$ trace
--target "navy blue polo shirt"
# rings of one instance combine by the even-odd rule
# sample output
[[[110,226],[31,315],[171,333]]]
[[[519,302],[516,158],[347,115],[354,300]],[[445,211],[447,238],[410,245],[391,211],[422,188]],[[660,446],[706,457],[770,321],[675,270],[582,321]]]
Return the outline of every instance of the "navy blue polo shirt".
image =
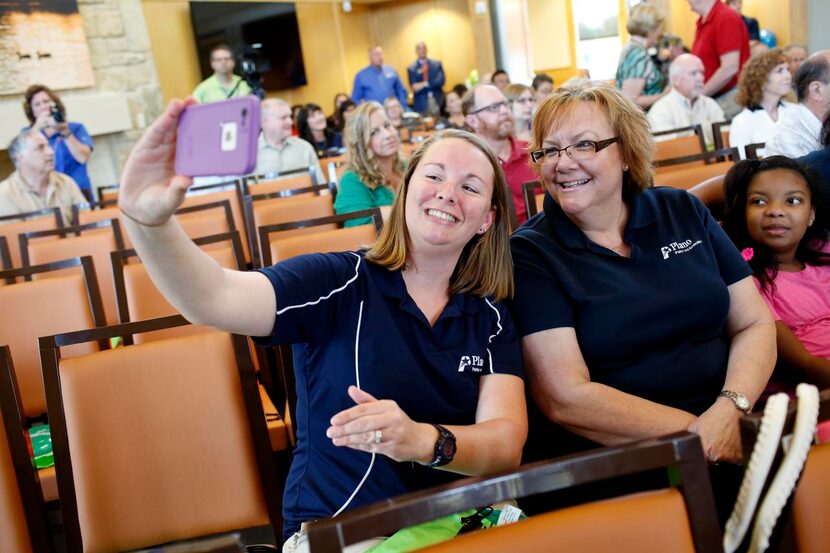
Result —
[[[356,384],[376,398],[394,400],[414,421],[450,425],[469,425],[475,423],[480,377],[494,373],[522,376],[520,348],[513,321],[504,306],[491,300],[454,294],[433,327],[408,294],[400,271],[392,271],[366,261],[359,253],[345,252],[299,256],[260,271],[272,281],[277,299],[277,317],[271,337],[256,338],[262,345],[293,343],[297,393],[296,423],[298,440],[284,495],[285,540],[298,530],[301,522],[332,516],[348,500],[368,470],[372,457],[370,453],[334,446],[325,433],[334,414],[355,405],[347,394],[347,386]],[[459,476],[413,463],[399,463],[378,454],[364,483],[349,505],[348,509],[450,481]]]
[[[591,242],[549,196],[545,198],[544,210],[519,229],[511,239],[517,289],[512,308],[521,336],[559,327],[573,327],[592,380],[659,403],[700,415],[714,402],[725,380],[730,340],[725,331],[730,301],[727,287],[751,274],[749,267],[704,205],[685,191],[656,187],[635,195],[630,204],[630,214],[623,238],[631,247],[630,259]]]

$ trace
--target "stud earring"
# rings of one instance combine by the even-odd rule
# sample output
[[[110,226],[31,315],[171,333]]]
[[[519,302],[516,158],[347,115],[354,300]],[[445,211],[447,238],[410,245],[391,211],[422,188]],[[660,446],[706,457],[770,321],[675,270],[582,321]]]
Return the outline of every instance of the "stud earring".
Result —
[[[481,227],[478,232],[480,233],[478,234],[482,234],[485,233],[487,229],[485,227]]]
[[[624,164],[623,168],[624,172],[628,171],[629,170],[629,166],[626,164]]]

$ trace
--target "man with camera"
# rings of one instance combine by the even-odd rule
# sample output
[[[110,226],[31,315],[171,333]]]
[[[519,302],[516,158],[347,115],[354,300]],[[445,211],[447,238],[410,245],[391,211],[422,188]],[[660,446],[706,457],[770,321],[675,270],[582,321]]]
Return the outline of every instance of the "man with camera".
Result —
[[[67,120],[65,108],[59,96],[45,85],[31,85],[26,91],[23,108],[33,130],[43,134],[54,153],[55,171],[70,176],[89,200],[93,197],[86,165],[93,149],[93,141],[83,124]]]
[[[203,81],[194,89],[192,96],[200,103],[210,103],[251,94],[251,88],[241,77],[233,73],[235,66],[234,54],[231,48],[223,43],[212,48],[210,52],[210,64],[214,74]]]

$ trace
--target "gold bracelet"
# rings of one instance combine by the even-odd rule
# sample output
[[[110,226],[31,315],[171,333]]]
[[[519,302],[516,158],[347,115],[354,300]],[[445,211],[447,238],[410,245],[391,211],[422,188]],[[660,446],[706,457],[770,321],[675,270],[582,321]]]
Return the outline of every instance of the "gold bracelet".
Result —
[[[123,210],[123,208],[119,207],[120,212],[129,219],[140,225],[148,227],[158,227],[162,226],[169,221],[164,221],[160,223],[152,224],[146,223],[140,220]]]

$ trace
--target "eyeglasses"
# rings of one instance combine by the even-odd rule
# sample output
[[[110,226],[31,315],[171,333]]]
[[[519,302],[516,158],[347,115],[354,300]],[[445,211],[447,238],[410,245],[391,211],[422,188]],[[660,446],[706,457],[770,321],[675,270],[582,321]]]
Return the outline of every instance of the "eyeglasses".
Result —
[[[558,162],[563,151],[567,153],[570,158],[574,160],[582,160],[592,158],[599,152],[614,143],[619,142],[620,137],[614,137],[600,141],[580,141],[574,144],[561,148],[552,147],[536,150],[530,153],[532,159],[535,163],[545,165]]]
[[[518,98],[512,101],[514,103],[526,104],[535,102],[533,98]]]
[[[497,102],[489,105],[470,112],[469,115],[473,115],[485,111],[492,113],[497,113],[503,108],[507,108],[509,104],[505,101],[500,101],[502,102]]]
[[[231,61],[234,59],[231,57],[215,57],[211,58],[212,63],[213,62],[226,62]]]

